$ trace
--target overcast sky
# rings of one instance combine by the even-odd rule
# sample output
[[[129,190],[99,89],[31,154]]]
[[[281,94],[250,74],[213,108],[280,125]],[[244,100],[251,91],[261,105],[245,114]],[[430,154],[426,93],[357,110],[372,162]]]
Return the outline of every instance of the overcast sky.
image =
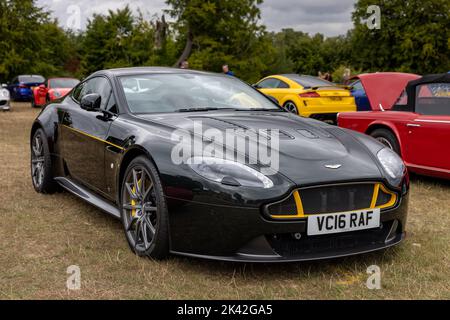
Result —
[[[330,36],[344,34],[352,27],[351,14],[355,0],[265,0],[261,7],[262,11],[262,21],[270,31],[278,31],[284,28],[292,28],[313,34],[318,32]],[[149,17],[156,14],[161,15],[162,10],[166,7],[165,0],[37,0],[38,4],[52,10],[62,26],[67,27],[79,26],[84,29],[87,19],[91,17],[93,13],[106,13],[108,9],[116,9],[124,7],[127,3],[135,11],[139,8]]]

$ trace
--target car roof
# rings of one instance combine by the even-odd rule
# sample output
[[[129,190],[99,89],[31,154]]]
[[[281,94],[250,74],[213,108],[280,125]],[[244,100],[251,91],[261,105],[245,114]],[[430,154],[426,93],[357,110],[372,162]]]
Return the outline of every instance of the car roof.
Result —
[[[101,74],[105,74],[118,77],[127,75],[150,74],[181,74],[179,73],[186,74],[201,74],[218,75],[222,74],[200,71],[188,69],[175,68],[165,67],[132,67],[130,68],[120,68],[104,70],[96,72],[92,76]]]
[[[47,79],[50,80],[64,79],[79,80],[79,79],[72,77],[52,77],[50,78]]]

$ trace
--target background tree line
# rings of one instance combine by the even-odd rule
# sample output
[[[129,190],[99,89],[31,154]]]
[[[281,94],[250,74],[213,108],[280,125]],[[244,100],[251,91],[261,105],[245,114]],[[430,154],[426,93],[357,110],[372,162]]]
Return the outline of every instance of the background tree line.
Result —
[[[62,29],[48,11],[37,6],[34,0],[0,0],[0,79],[3,83],[18,74],[41,74],[45,76],[65,76],[71,75],[81,78],[96,70],[107,68],[151,65],[172,66],[187,58],[191,68],[220,72],[222,64],[228,63],[239,77],[251,83],[266,75],[291,72],[316,75],[320,71],[334,73],[334,78],[339,81],[344,69],[348,67],[354,72],[399,71],[423,74],[428,73],[446,72],[450,70],[450,2],[446,0],[357,0],[352,17],[355,27],[345,35],[334,37],[326,37],[320,34],[310,35],[301,31],[286,29],[279,32],[268,32],[265,26],[261,24],[259,5],[263,0],[165,0],[169,8],[158,18],[146,19],[142,13],[134,14],[128,7],[105,14],[97,14],[90,18],[85,31],[77,33]],[[366,24],[368,6],[375,4],[381,6],[382,20],[381,29],[369,30]],[[170,23],[166,22],[165,15],[170,17]]]

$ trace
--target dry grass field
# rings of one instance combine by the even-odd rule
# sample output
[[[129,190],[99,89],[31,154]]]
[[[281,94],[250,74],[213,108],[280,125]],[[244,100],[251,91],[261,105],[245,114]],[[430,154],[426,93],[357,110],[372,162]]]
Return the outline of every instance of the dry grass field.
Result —
[[[383,252],[330,261],[268,265],[264,264],[237,264],[212,262],[175,257],[161,263],[135,257],[129,250],[119,222],[65,192],[48,196],[35,193],[31,184],[29,169],[29,133],[32,122],[39,110],[33,109],[27,104],[14,104],[11,112],[0,114],[0,299],[422,299],[450,299],[450,183],[426,178],[413,177],[407,240],[400,246]],[[66,288],[67,268],[71,265],[78,265],[81,269],[82,288],[78,291],[70,291]],[[382,272],[382,290],[370,290],[366,288],[367,268],[371,265],[378,265]]]

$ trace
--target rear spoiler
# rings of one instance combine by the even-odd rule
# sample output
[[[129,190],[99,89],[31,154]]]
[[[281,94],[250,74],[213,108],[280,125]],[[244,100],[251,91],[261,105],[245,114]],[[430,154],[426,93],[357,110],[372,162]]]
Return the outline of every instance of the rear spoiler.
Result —
[[[344,89],[348,90],[352,90],[354,88],[351,86],[336,84],[337,85],[324,86],[308,87],[304,87],[304,89],[311,90],[316,90],[322,88],[331,88],[335,87]]]

